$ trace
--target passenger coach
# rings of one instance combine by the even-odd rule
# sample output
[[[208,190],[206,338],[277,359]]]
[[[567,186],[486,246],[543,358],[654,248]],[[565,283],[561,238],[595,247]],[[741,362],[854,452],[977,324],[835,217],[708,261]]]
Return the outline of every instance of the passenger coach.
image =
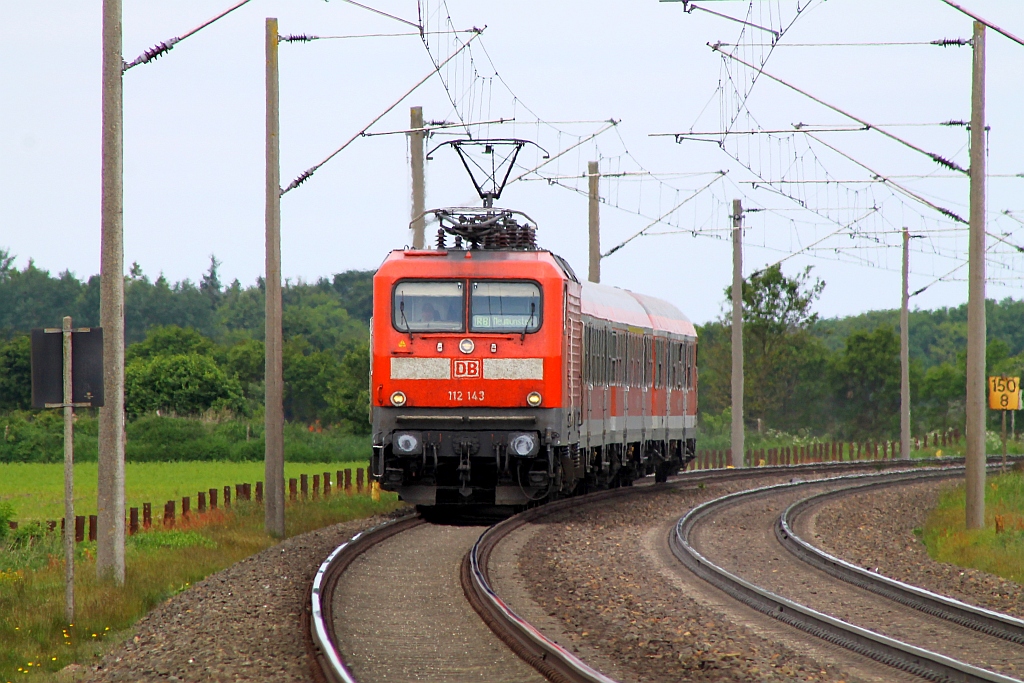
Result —
[[[490,224],[487,232],[468,229],[482,221],[478,215],[457,217],[455,247],[447,247],[442,231],[436,249],[392,251],[375,275],[370,389],[374,449],[372,473],[384,489],[398,492],[402,499],[420,506],[482,505],[521,506],[598,487],[629,485],[635,478],[654,473],[662,481],[694,456],[697,400],[695,328],[679,310],[665,301],[602,285],[580,282],[563,258],[535,247],[534,227],[516,222],[515,213],[499,209],[477,209]]]

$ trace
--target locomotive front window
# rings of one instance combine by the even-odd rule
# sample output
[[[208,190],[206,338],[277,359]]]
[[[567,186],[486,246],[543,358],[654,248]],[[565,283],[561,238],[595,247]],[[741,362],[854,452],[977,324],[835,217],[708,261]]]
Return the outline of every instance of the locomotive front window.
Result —
[[[538,330],[541,323],[541,298],[540,289],[536,284],[527,282],[476,281],[471,284],[471,303],[470,330],[474,332],[509,332],[530,333]]]
[[[398,283],[394,290],[393,311],[393,323],[396,329],[403,332],[458,332],[464,330],[464,286],[462,282],[441,282],[405,281]]]

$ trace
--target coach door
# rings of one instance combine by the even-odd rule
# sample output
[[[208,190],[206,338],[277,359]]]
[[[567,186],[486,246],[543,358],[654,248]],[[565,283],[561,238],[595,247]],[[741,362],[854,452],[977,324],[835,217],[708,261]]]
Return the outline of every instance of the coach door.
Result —
[[[566,419],[568,430],[567,438],[570,443],[579,441],[579,428],[582,421],[582,367],[583,325],[581,315],[581,304],[579,286],[567,284],[564,291],[565,333],[565,366],[567,374],[566,389],[569,398],[565,403],[567,412]]]

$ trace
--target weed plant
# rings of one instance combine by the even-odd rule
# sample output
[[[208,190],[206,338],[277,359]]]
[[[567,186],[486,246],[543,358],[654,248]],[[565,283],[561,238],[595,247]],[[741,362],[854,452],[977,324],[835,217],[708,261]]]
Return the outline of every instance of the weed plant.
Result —
[[[0,681],[46,680],[69,663],[89,664],[125,635],[129,627],[150,609],[205,577],[277,543],[263,531],[263,508],[255,503],[243,502],[226,511],[222,509],[182,520],[174,530],[151,530],[128,538],[126,545],[126,581],[123,587],[95,579],[95,543],[78,543],[76,553],[76,619],[72,625],[64,621],[63,551],[60,535],[27,526],[0,538]],[[330,497],[288,504],[286,529],[288,537],[334,523],[391,511],[402,505],[394,494],[382,492],[378,502],[365,495],[334,494]]]
[[[1024,584],[1024,472],[1013,471],[989,477],[986,485],[985,516],[985,528],[978,530],[966,530],[965,525],[965,489],[962,484],[945,491],[940,497],[938,504],[929,514],[923,527],[918,530],[932,558],[938,561],[985,571]]]

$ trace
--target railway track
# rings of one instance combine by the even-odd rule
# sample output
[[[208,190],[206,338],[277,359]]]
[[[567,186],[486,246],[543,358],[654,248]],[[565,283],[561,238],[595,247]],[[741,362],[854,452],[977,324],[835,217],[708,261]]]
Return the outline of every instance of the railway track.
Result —
[[[697,575],[752,608],[806,632],[898,669],[937,681],[1019,681],[994,668],[1024,671],[1024,650],[1018,647],[1024,622],[971,606],[867,572],[814,548],[793,531],[802,514],[836,496],[880,486],[902,485],[959,474],[948,470],[944,472],[915,472],[880,475],[867,484],[862,476],[783,484],[726,495],[696,507],[678,521],[669,540],[674,554]],[[715,525],[729,527],[735,534],[712,536],[709,530]],[[791,553],[778,553],[768,544],[781,542]],[[807,497],[806,488],[829,488]],[[736,557],[737,547],[742,547],[743,562]],[[831,577],[843,579],[844,584],[834,584]]]
[[[454,572],[458,578],[457,596],[449,594],[447,600],[452,603],[460,600],[478,614],[493,634],[491,643],[485,647],[494,648],[498,638],[521,660],[550,680],[574,683],[581,681],[611,683],[612,679],[595,670],[517,615],[491,587],[487,562],[493,549],[506,537],[520,527],[561,510],[611,499],[639,495],[653,487],[639,481],[637,486],[604,491],[577,498],[570,498],[527,510],[487,529],[466,527],[460,528],[458,543],[452,537],[446,540],[446,573]],[[408,516],[366,531],[339,547],[324,561],[316,575],[311,591],[309,626],[319,679],[335,682],[354,683],[362,677],[368,682],[377,676],[364,675],[367,669],[343,658],[341,652],[351,653],[352,637],[337,633],[339,580],[343,573],[359,570],[360,558],[369,564],[360,571],[386,585],[388,574],[364,558],[387,546],[409,545],[404,541],[397,543],[396,536],[406,539],[435,527],[418,517]],[[831,463],[738,470],[709,470],[688,472],[670,481],[668,486],[698,486],[705,483],[778,476],[815,476],[879,470],[879,462]],[[488,671],[472,665],[467,671],[434,671],[433,680],[534,680],[502,659],[497,670]],[[391,601],[384,606],[392,613],[405,609],[409,604]],[[393,666],[404,657],[382,658],[379,665]],[[376,616],[364,613],[350,616],[370,623]],[[420,546],[437,549],[442,541],[435,538]],[[1007,678],[952,678],[947,680],[1014,680]],[[382,625],[370,636],[378,638],[387,625]],[[377,597],[367,595],[362,604],[371,604]],[[471,647],[464,652],[465,657],[472,657]],[[376,643],[377,652],[389,651]],[[436,563],[432,560],[427,564],[436,570]],[[452,660],[454,652],[443,655]],[[479,633],[473,637],[485,641]],[[405,577],[412,581],[412,571]],[[382,680],[396,678],[383,675]],[[451,581],[445,590],[452,590]]]
[[[810,496],[791,505],[778,519],[775,530],[779,542],[798,558],[837,578],[931,615],[1020,645],[1024,645],[1024,621],[1004,614],[978,607],[869,571],[829,554],[800,537],[795,530],[800,522],[816,508],[842,496],[852,495],[871,488],[877,488],[878,484],[865,484]]]

